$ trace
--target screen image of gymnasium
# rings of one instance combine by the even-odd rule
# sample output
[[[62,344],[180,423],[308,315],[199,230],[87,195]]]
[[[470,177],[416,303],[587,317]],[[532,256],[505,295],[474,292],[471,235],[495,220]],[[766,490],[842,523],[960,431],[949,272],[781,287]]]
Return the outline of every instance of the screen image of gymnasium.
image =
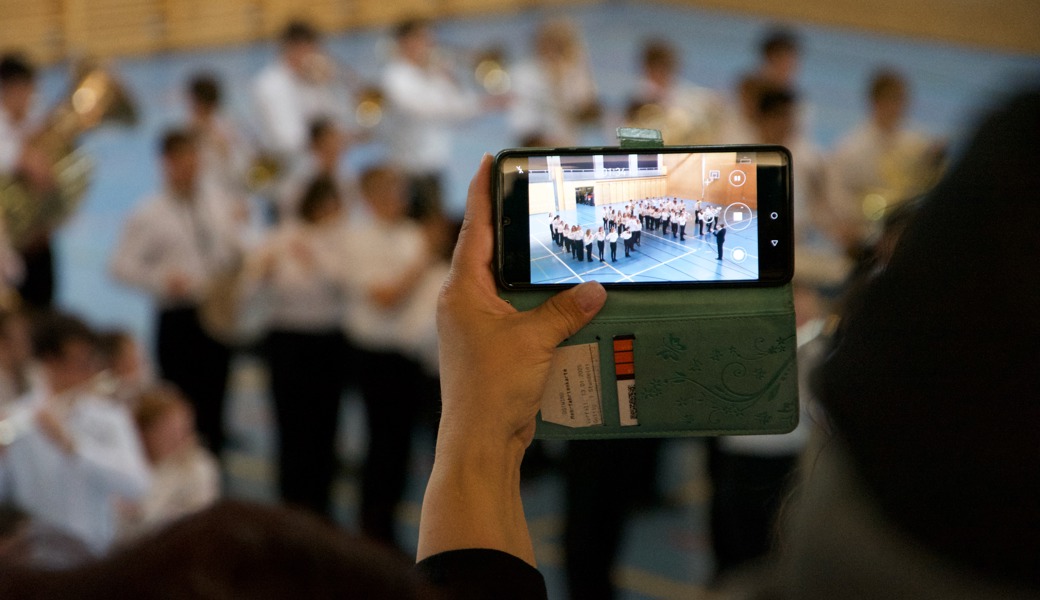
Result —
[[[686,154],[640,154],[530,157],[528,165],[531,283],[574,283],[593,280],[609,283],[716,282],[758,279],[758,196],[754,153],[725,152]]]

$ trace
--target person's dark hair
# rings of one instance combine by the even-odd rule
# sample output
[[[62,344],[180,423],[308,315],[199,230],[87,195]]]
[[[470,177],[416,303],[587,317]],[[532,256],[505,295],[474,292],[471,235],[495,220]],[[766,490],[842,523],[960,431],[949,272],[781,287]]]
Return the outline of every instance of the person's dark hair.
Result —
[[[102,360],[106,365],[111,363],[123,348],[126,343],[134,340],[133,336],[127,331],[113,329],[99,332],[96,337],[98,351]]]
[[[868,97],[874,103],[886,95],[894,91],[905,91],[907,87],[907,83],[902,74],[895,70],[890,68],[877,69],[871,77],[868,89]]]
[[[798,35],[791,29],[784,27],[775,27],[768,32],[762,39],[760,46],[760,50],[761,56],[768,59],[780,53],[789,52],[793,52],[797,53],[800,49],[800,41]]]
[[[308,126],[308,138],[310,146],[313,147],[328,133],[335,130],[336,126],[335,122],[331,119],[323,117],[319,117],[311,121]]]
[[[958,161],[912,213],[886,265],[848,302],[826,358],[814,375],[814,389],[838,437],[846,443],[854,468],[885,515],[910,537],[946,559],[991,578],[1040,589],[1040,518],[1036,492],[1040,483],[1040,450],[1035,428],[1040,419],[1040,345],[1040,312],[1035,309],[1040,293],[1040,270],[1026,266],[1040,264],[1036,227],[1040,220],[1040,171],[1034,168],[1040,158],[1040,87],[1019,95],[986,119]],[[963,219],[981,206],[1002,219]],[[953,243],[959,239],[981,240],[978,244]]]
[[[310,182],[302,195],[297,212],[299,218],[304,221],[310,223],[314,222],[321,208],[330,202],[338,203],[340,199],[338,188],[334,180],[328,176],[319,176]]]
[[[396,40],[400,40],[407,37],[416,32],[430,27],[431,23],[429,19],[416,17],[403,20],[396,25],[393,30],[393,35]]]
[[[133,543],[89,565],[58,571],[9,567],[0,576],[0,596],[7,598],[77,598],[83,600],[125,598],[187,598],[277,600],[298,598],[340,600],[402,600],[438,598],[416,575],[410,562],[386,548],[348,534],[332,524],[302,511],[235,501],[227,501],[183,519],[158,532]]]
[[[289,45],[300,43],[317,43],[320,39],[320,35],[317,29],[309,22],[302,20],[291,20],[283,29],[279,38],[282,44]]]
[[[175,128],[165,131],[160,139],[159,148],[160,155],[164,157],[168,157],[186,149],[193,148],[196,142],[195,137],[191,132],[185,129]]]
[[[207,107],[216,108],[220,106],[222,98],[221,87],[218,79],[214,74],[207,73],[197,75],[190,80],[188,88],[191,98],[198,103]]]
[[[34,81],[36,74],[35,68],[32,64],[25,56],[20,53],[8,53],[0,57],[0,85],[15,83],[24,83]]]
[[[642,63],[644,67],[648,67],[656,65],[662,65],[672,69],[676,68],[678,61],[678,56],[674,47],[669,42],[654,39],[649,41],[644,44],[642,54]]]
[[[785,87],[768,85],[762,87],[759,91],[757,106],[759,115],[763,117],[770,116],[787,109],[791,108],[796,102],[796,94],[791,90]]]
[[[46,312],[35,317],[32,334],[33,355],[39,359],[48,359],[61,357],[64,353],[66,344],[73,342],[84,342],[96,347],[97,337],[95,333],[87,324],[77,317],[68,314],[57,312]]]

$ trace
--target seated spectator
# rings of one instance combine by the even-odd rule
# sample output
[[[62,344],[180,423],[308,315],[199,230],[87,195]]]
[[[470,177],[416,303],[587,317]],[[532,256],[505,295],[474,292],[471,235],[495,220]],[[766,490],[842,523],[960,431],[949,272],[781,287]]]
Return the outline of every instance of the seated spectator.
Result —
[[[33,338],[34,352],[42,367],[43,384],[19,400],[17,408],[9,413],[4,421],[8,431],[6,450],[0,456],[0,498],[8,498],[32,517],[80,539],[96,554],[105,552],[114,540],[116,524],[115,499],[141,499],[149,490],[150,476],[133,424],[125,407],[97,394],[92,388],[98,371],[96,338],[93,332],[77,318],[61,314],[51,314],[39,319]]]
[[[215,502],[220,496],[220,473],[216,459],[200,444],[194,429],[194,416],[190,405],[176,389],[168,385],[155,385],[137,394],[133,402],[134,417],[153,476],[152,485],[146,496],[134,503],[126,502],[120,504],[122,536],[132,537],[160,527],[174,520],[205,508]]]

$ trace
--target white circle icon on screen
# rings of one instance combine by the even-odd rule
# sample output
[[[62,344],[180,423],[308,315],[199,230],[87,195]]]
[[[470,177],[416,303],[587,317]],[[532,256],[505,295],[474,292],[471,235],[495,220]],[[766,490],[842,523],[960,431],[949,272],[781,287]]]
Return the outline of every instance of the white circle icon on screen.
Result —
[[[729,180],[730,184],[736,187],[741,187],[746,183],[747,177],[746,173],[743,171],[738,169],[731,172],[729,176]]]
[[[739,263],[744,261],[747,257],[747,251],[742,247],[736,247],[731,251],[732,260]]]
[[[747,204],[740,202],[735,202],[726,208],[723,214],[724,223],[730,230],[737,231],[743,230],[749,227],[754,217],[754,213]]]

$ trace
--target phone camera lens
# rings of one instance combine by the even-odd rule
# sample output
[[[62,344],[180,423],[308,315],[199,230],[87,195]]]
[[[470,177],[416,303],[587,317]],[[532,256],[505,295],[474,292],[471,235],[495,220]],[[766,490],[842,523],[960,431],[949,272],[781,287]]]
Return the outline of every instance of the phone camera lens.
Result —
[[[509,226],[511,223],[511,219],[507,217],[505,217],[502,222],[504,226]]]

